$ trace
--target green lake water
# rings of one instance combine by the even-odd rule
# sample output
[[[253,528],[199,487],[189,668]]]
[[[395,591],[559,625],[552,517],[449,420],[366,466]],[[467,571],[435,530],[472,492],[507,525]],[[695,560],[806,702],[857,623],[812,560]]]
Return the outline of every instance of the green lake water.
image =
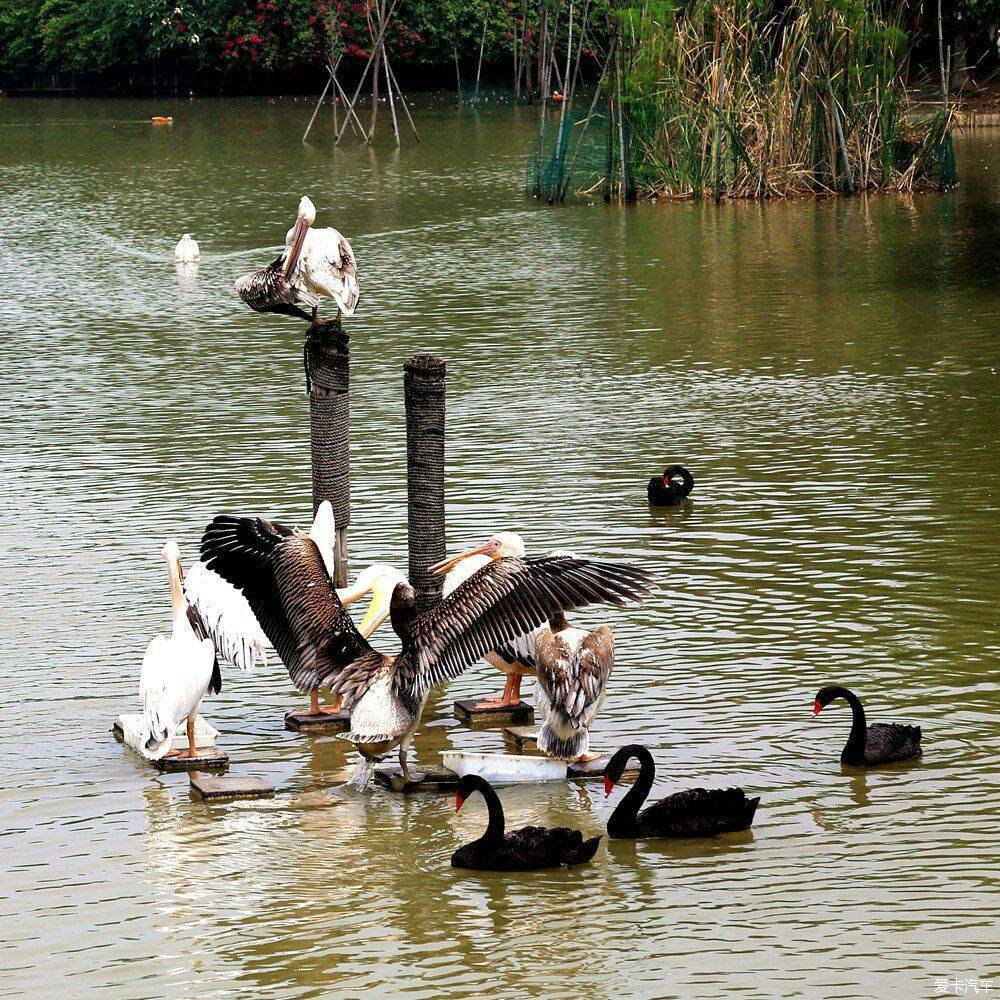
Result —
[[[415,106],[422,144],[333,147],[328,120],[307,147],[300,142],[312,101],[7,101],[0,103],[0,718],[0,997],[76,996],[101,987],[112,997],[499,996],[933,996],[944,978],[1000,980],[997,714],[1000,295],[1000,131],[958,136],[959,189],[947,194],[754,204],[544,207],[522,199],[523,169],[537,125],[531,109],[456,109],[443,97]],[[251,677],[227,670],[223,694],[204,703],[238,772],[276,784],[274,800],[209,806],[190,800],[185,776],[160,776],[110,738],[112,718],[134,708],[144,645],[169,624],[162,541],[175,536],[188,563],[215,512],[261,513],[304,525],[310,517],[308,422],[299,323],[250,313],[231,290],[234,277],[271,259],[303,193],[354,243],[364,290],[352,334],[352,567],[380,559],[406,568],[405,451],[401,363],[423,349],[447,359],[447,532],[451,551],[502,528],[522,532],[531,553],[564,547],[594,557],[634,560],[662,575],[659,594],[641,608],[581,612],[574,621],[614,626],[619,659],[591,742],[600,749],[640,740],[658,760],[656,792],[739,783],[763,799],[752,832],[699,842],[606,843],[588,868],[513,876],[457,874],[448,856],[483,829],[486,810],[473,798],[456,817],[453,798],[339,790],[353,765],[342,741],[284,732],[281,714],[300,702],[278,660]],[[816,688],[835,681],[858,690],[875,720],[922,724],[924,761],[863,774],[839,766],[850,715],[842,705],[810,719]],[[414,751],[427,764],[449,747],[501,749],[497,733],[465,729],[450,712],[455,697],[499,692],[500,674],[483,663],[431,698]],[[509,824],[573,824],[599,834],[611,810],[600,785],[504,789]],[[668,513],[647,507],[645,481],[673,460],[689,465],[698,482],[689,503]],[[197,268],[175,268],[171,248],[186,230],[202,243]],[[150,127],[152,113],[174,115],[172,128]]]

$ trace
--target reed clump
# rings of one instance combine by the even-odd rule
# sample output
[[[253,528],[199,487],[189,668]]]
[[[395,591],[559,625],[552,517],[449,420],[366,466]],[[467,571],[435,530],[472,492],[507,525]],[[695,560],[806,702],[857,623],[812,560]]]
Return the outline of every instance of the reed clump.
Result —
[[[630,52],[623,69],[622,111],[630,121],[632,147],[627,154],[637,190],[647,196],[678,197],[757,198],[946,186],[955,181],[949,117],[944,112],[918,121],[911,113],[903,73],[909,40],[892,13],[874,0],[688,0],[681,9],[652,1],[621,11],[623,48]]]

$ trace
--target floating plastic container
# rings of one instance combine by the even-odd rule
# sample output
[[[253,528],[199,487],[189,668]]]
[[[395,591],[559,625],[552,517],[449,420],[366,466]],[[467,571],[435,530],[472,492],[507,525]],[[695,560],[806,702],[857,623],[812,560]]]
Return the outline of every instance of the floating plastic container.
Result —
[[[444,766],[460,775],[477,774],[492,783],[506,784],[524,782],[564,781],[567,777],[567,766],[566,762],[538,756],[457,750],[441,752]]]
[[[122,714],[117,719],[125,744],[138,750],[140,741],[143,737],[143,716],[139,714]],[[214,747],[220,733],[199,714],[195,721],[195,742],[196,748]],[[188,750],[186,723],[181,723],[174,735],[170,750]]]

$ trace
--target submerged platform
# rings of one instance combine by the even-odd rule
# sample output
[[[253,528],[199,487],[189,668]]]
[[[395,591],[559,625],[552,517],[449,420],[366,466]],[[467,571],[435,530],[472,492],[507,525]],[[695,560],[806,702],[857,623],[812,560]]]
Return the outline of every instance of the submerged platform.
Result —
[[[454,705],[454,713],[457,718],[473,726],[522,725],[532,722],[533,717],[533,709],[531,705],[523,701],[507,706],[494,706],[482,708],[475,707],[479,699],[456,701]]]
[[[519,726],[508,726],[503,729],[504,737],[512,743],[516,749],[537,749],[537,740],[541,727],[536,725],[523,725]]]
[[[246,776],[220,776],[201,773],[193,770],[190,774],[190,793],[193,797],[207,801],[231,801],[239,799],[258,799],[271,798],[276,794],[273,786],[259,778]]]
[[[196,771],[204,769],[219,770],[226,770],[229,765],[229,758],[227,754],[216,747],[200,748],[196,747],[197,755],[191,758],[185,757],[169,756],[149,762],[159,771],[169,773]]]
[[[119,715],[114,722],[112,732],[118,741],[137,749],[143,728],[143,716],[139,713]],[[195,719],[195,748],[205,748],[215,746],[220,732],[199,714]],[[172,738],[171,749],[186,750],[188,746],[186,725],[181,724]]]
[[[377,784],[391,791],[406,793],[425,792],[453,792],[459,782],[459,774],[444,767],[412,768],[411,772],[419,770],[423,775],[423,780],[404,782],[400,767],[381,766],[374,769],[374,779]]]
[[[325,733],[335,734],[348,731],[350,727],[350,714],[345,711],[334,713],[329,712],[311,713],[305,710],[288,712],[284,717],[285,729],[296,732]]]

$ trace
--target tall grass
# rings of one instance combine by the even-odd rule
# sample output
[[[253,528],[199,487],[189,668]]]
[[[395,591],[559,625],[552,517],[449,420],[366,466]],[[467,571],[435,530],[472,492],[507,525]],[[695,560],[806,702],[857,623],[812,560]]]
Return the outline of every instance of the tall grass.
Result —
[[[885,189],[906,189],[951,181],[949,122],[944,114],[918,125],[907,118],[908,103],[902,70],[908,42],[894,15],[875,0],[688,0],[680,11],[653,0],[623,11],[622,37],[634,40],[624,71],[624,105],[632,126],[631,167],[640,190],[667,197],[761,198],[814,193]]]

